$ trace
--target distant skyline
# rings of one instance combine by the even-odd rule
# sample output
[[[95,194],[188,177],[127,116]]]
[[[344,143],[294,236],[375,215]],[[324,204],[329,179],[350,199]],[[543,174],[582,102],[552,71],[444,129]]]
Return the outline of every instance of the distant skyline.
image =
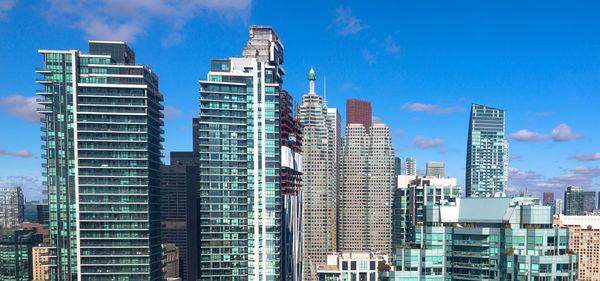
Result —
[[[588,190],[600,191],[600,131],[595,121],[600,100],[600,23],[596,18],[600,3],[589,1],[574,3],[524,3],[516,1],[441,3],[436,7],[419,3],[376,3],[360,1],[330,2],[305,1],[296,3],[272,1],[177,1],[173,3],[160,0],[126,2],[101,1],[47,0],[36,3],[24,1],[0,0],[0,31],[5,39],[0,47],[1,82],[0,99],[0,186],[21,186],[27,200],[42,200],[41,136],[39,118],[35,111],[35,89],[42,88],[33,81],[40,76],[33,71],[43,63],[38,49],[87,50],[87,40],[123,40],[136,50],[136,61],[149,63],[160,78],[160,89],[165,98],[165,153],[192,149],[192,118],[198,114],[198,78],[205,78],[211,58],[238,56],[248,37],[248,25],[253,24],[273,26],[284,44],[284,87],[298,103],[302,95],[308,92],[307,72],[313,66],[317,74],[316,93],[324,95],[323,82],[327,76],[327,104],[339,110],[345,124],[346,98],[371,101],[374,122],[383,122],[389,125],[397,157],[416,157],[419,171],[424,171],[426,161],[442,161],[446,163],[446,176],[455,177],[464,188],[465,165],[469,110],[472,102],[506,110],[506,134],[510,144],[509,191],[527,190],[541,197],[543,191],[553,191],[559,199],[568,185],[579,185]]]

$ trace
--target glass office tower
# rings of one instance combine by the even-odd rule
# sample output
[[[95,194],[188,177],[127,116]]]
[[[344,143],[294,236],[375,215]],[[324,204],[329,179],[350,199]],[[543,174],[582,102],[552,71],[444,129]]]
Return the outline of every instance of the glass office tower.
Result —
[[[76,50],[65,51],[45,50],[38,51],[43,55],[43,68],[35,71],[44,77],[36,80],[44,88],[36,93],[44,97],[37,100],[43,107],[38,110],[46,116],[42,120],[44,164],[49,206],[50,242],[47,246],[50,257],[50,277],[54,280],[161,280],[160,222],[159,201],[162,130],[162,107],[163,96],[159,92],[157,75],[147,66],[135,64],[135,52],[122,42],[89,41],[90,55]]]
[[[498,195],[505,195],[508,179],[508,141],[504,139],[505,131],[505,114],[504,110],[499,109],[477,104],[472,104],[469,126],[467,149],[466,170],[466,197],[488,197]]]
[[[283,61],[283,47],[276,33],[270,27],[250,26],[250,36],[241,58],[215,59],[211,61],[211,69],[205,80],[200,80],[200,119],[198,123],[200,168],[200,209],[199,213],[200,239],[200,280],[279,280],[281,276],[282,209],[281,178],[280,92],[284,71],[281,65]]]

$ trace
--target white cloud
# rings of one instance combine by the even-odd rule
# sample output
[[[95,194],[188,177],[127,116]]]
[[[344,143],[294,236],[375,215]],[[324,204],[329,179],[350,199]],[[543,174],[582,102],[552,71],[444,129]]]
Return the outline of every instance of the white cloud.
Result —
[[[0,0],[0,20],[6,20],[7,18],[7,12],[11,10],[15,5],[16,4],[14,0]]]
[[[521,154],[510,154],[509,157],[511,159],[522,159],[523,157],[523,155]]]
[[[578,154],[570,156],[569,155],[569,159],[576,159],[580,161],[591,161],[600,160],[600,153],[594,153],[588,154],[578,153]]]
[[[445,154],[449,151],[448,150],[447,148],[442,148],[438,150],[438,153],[441,154]]]
[[[338,33],[341,35],[348,35],[355,34],[368,27],[361,24],[361,20],[354,16],[350,7],[344,6],[340,6],[336,8],[333,23],[338,29]]]
[[[5,155],[19,157],[24,158],[28,158],[33,156],[33,154],[31,151],[25,150],[9,151],[2,149],[0,149],[0,155]]]
[[[561,142],[584,138],[583,137],[585,136],[574,131],[567,125],[563,123],[553,129],[552,133],[552,137],[554,141]]]
[[[545,117],[550,116],[554,114],[554,112],[536,112],[535,115],[537,116],[541,116]]]
[[[417,136],[413,142],[418,148],[422,149],[438,147],[443,145],[446,141],[441,139],[430,138],[421,136]]]
[[[395,41],[391,35],[388,35],[385,40],[384,43],[384,45],[386,52],[391,53],[396,53],[400,51],[400,47],[397,45]]]
[[[169,27],[172,31],[161,41],[164,46],[174,45],[183,38],[179,33],[186,23],[196,17],[215,14],[227,20],[240,19],[244,22],[250,16],[250,0],[129,0],[125,1],[119,0],[46,0],[47,6],[45,8],[48,21],[52,22],[65,21],[69,25],[84,31],[88,39],[103,40],[118,40],[132,42],[140,35],[145,34],[150,24],[158,22]]]
[[[392,136],[399,136],[405,133],[404,130],[400,129],[397,129],[392,132]]]
[[[553,177],[546,177],[533,171],[522,171],[517,168],[511,167],[509,169],[509,179],[510,185],[520,188],[522,190],[527,190],[530,192],[539,193],[548,191],[553,192],[562,192],[567,186],[572,185],[581,186],[587,189],[591,189],[594,185],[593,180],[600,176],[600,168],[593,166],[589,167],[579,166],[570,170],[568,173]]]
[[[366,63],[370,65],[373,64],[375,59],[373,54],[367,49],[363,49],[363,57]]]
[[[545,140],[550,138],[550,136],[548,135],[540,134],[536,132],[529,131],[525,129],[523,129],[514,133],[508,134],[507,138],[516,140],[522,142],[536,142]]]
[[[174,107],[172,106],[165,106],[163,111],[165,118],[176,118],[182,116],[182,112]]]
[[[40,118],[43,117],[42,114],[38,113],[35,109],[40,107],[36,102],[36,97],[27,97],[20,95],[8,95],[10,96],[0,97],[0,111],[7,115],[10,115],[22,118],[27,122],[32,123],[36,123],[40,122]]]
[[[433,104],[425,104],[417,102],[413,103],[407,101],[401,108],[402,111],[415,112],[424,112],[440,114],[456,112],[463,112],[465,111],[464,107],[460,106],[450,107],[443,107],[439,105]]]

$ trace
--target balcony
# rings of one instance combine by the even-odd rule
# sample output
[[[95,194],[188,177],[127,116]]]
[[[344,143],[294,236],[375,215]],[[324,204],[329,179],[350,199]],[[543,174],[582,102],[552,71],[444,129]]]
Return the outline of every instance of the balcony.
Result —
[[[51,104],[52,102],[52,100],[44,98],[40,98],[36,99],[36,102],[40,104]]]
[[[48,70],[41,68],[35,68],[35,72],[41,74],[48,74],[53,73],[49,70]]]
[[[50,92],[45,91],[47,90],[42,90],[36,89],[36,94],[39,95],[52,95],[52,93]]]
[[[54,82],[50,81],[40,78],[37,78],[36,77],[35,82],[43,85],[46,84],[50,84]]]

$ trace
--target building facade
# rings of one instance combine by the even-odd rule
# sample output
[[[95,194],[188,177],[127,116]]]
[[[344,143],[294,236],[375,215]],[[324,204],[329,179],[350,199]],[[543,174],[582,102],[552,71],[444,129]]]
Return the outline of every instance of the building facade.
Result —
[[[337,148],[339,118],[335,127],[331,117],[338,117],[330,114],[324,103],[322,96],[316,94],[314,90],[315,74],[312,68],[309,75],[309,93],[302,96],[302,102],[300,106],[298,118],[303,127],[304,138],[303,149],[304,170],[303,179],[304,203],[304,280],[316,280],[316,266],[326,262],[327,253],[337,250],[336,244],[337,240],[336,234],[337,222]]]
[[[318,281],[349,281],[353,280],[368,281],[378,281],[381,270],[380,264],[388,264],[388,256],[380,253],[365,251],[345,251],[341,252],[334,252],[327,255],[326,263],[318,266],[317,272],[318,276]]]
[[[505,114],[504,110],[477,104],[472,104],[470,116],[467,148],[466,171],[466,197],[487,197],[499,195],[505,195],[508,181],[508,141],[504,138],[505,134]]]
[[[11,228],[16,226],[24,221],[25,217],[25,204],[24,197],[22,191],[20,187],[11,187],[9,188],[0,188],[0,227]]]
[[[402,280],[563,280],[577,280],[577,256],[569,251],[569,241],[568,230],[552,227],[552,207],[539,205],[529,198],[505,198],[458,198],[454,205],[435,205],[426,207],[426,220],[424,225],[416,227],[415,244],[395,249],[392,270],[382,273],[381,281]]]
[[[281,170],[280,92],[285,72],[281,65],[283,61],[283,46],[273,28],[260,26],[250,26],[250,36],[241,58],[215,59],[211,61],[211,69],[205,80],[200,80],[200,119],[198,125],[200,180],[199,194],[200,262],[200,280],[277,280],[281,278],[282,213]]]
[[[585,211],[584,207],[585,197],[585,193],[583,188],[578,186],[569,186],[564,193],[564,214],[568,216],[578,216],[583,215]]]
[[[281,276],[282,280],[301,281],[304,273],[303,261],[304,243],[304,225],[303,221],[304,203],[303,170],[304,172],[303,151],[303,132],[301,126],[296,118],[297,105],[294,103],[292,97],[284,90],[280,90],[280,142],[281,164],[280,175],[281,179],[282,213],[282,221]]]
[[[456,178],[443,178],[415,176],[401,175],[397,177],[397,188],[394,189],[392,208],[392,244],[395,246],[405,245],[414,240],[414,226],[424,223],[424,211],[426,206],[431,205],[437,205],[443,202],[451,201],[460,196],[461,187],[456,185]]]
[[[37,233],[35,229],[4,229],[0,230],[0,280],[7,281],[27,281],[32,280],[33,274],[33,261],[32,248],[42,242],[43,238],[42,234]]]
[[[196,280],[198,273],[198,247],[197,243],[198,239],[197,206],[196,196],[198,191],[199,173],[197,166],[197,158],[193,157],[193,152],[170,152],[170,165],[161,165],[161,243],[166,244],[174,244],[178,249],[178,275],[184,280]]]
[[[559,198],[555,199],[554,202],[555,214],[563,214],[563,200]]]
[[[39,246],[32,247],[32,281],[47,281],[51,280],[50,277],[48,267],[44,265],[49,262],[48,252],[48,248]]]
[[[600,216],[596,215],[578,216],[565,216],[561,215],[554,223],[556,227],[568,228],[569,232],[569,250],[573,251],[578,257],[578,276],[579,280],[583,280],[596,281],[600,280]]]
[[[583,209],[584,207],[584,213],[589,213],[593,212],[596,208],[596,192],[594,191],[584,191],[584,204]]]
[[[351,124],[362,124],[365,128],[368,134],[370,128],[372,124],[372,110],[370,101],[366,101],[355,99],[348,99],[346,102],[346,125]]]
[[[339,202],[339,220],[338,233],[339,243],[338,247],[340,251],[372,251],[389,254],[391,250],[391,209],[393,188],[396,184],[394,174],[394,149],[387,125],[381,123],[373,125],[367,134],[366,128],[361,124],[352,123],[347,125],[342,142],[340,169]]]
[[[406,175],[415,176],[417,175],[417,168],[416,159],[412,157],[408,157],[405,161],[406,165]]]
[[[445,176],[445,163],[443,162],[426,162],[426,175],[427,177],[431,177],[444,178]]]
[[[163,118],[161,103],[164,99],[159,90],[158,77],[148,66],[136,65],[134,52],[123,42],[89,41],[89,55],[77,50],[64,51],[38,50],[43,56],[43,68],[35,71],[44,77],[36,81],[44,87],[37,94],[44,97],[37,101],[43,107],[38,110],[46,116],[42,119],[45,145],[42,145],[46,182],[48,189],[50,239],[49,248],[51,280],[106,280],[124,278],[131,280],[161,280],[160,251],[160,220],[159,205],[161,150]]]
[[[180,263],[179,248],[175,244],[170,243],[161,244],[161,259],[163,279],[168,280],[172,278],[180,278],[180,267],[181,269]]]
[[[401,175],[402,173],[402,169],[401,158],[399,157],[395,157],[394,167],[395,173],[394,171],[395,176]]]
[[[553,206],[554,204],[554,192],[543,192],[543,205],[548,206]]]

